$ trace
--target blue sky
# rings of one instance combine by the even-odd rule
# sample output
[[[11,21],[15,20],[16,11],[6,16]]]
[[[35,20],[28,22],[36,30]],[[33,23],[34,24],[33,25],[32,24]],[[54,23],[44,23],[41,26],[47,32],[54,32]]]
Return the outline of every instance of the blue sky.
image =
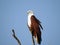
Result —
[[[42,30],[42,41],[41,45],[60,45],[60,0],[0,0],[0,45],[18,45],[18,43],[16,41],[12,36],[12,29],[16,29],[15,30],[17,36],[20,40],[22,44],[23,45],[32,45],[31,33],[30,32],[27,26],[27,11],[29,10],[33,10],[36,17],[42,22],[42,27],[43,25],[44,30]]]

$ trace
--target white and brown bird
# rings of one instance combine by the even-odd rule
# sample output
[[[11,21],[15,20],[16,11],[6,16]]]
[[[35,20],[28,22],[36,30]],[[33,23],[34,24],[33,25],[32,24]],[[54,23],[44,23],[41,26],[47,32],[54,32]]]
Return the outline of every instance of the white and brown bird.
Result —
[[[41,38],[41,28],[43,31],[43,27],[41,26],[41,22],[35,17],[33,11],[32,10],[28,10],[27,12],[28,16],[28,26],[30,31],[32,35],[32,38],[33,36],[36,40],[38,44],[41,44],[42,39]]]

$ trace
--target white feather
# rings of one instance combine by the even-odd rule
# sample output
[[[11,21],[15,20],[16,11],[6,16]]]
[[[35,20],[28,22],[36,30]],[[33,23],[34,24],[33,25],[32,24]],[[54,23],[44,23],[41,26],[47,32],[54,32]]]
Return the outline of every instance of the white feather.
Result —
[[[28,15],[28,26],[31,27],[31,16],[33,15]]]
[[[31,27],[31,17],[33,14],[34,16],[33,11],[29,10],[27,14],[28,14],[28,26]]]

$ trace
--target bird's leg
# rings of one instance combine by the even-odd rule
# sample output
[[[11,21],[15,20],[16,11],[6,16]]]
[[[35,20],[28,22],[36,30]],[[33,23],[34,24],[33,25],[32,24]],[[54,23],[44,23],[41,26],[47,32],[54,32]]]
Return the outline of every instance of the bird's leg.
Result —
[[[34,37],[32,36],[33,45],[35,45]]]

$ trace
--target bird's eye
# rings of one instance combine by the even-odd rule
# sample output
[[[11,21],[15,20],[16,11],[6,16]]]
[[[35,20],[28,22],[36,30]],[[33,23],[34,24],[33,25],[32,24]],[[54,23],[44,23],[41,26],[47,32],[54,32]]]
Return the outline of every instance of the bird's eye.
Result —
[[[29,14],[28,12],[27,14]]]

